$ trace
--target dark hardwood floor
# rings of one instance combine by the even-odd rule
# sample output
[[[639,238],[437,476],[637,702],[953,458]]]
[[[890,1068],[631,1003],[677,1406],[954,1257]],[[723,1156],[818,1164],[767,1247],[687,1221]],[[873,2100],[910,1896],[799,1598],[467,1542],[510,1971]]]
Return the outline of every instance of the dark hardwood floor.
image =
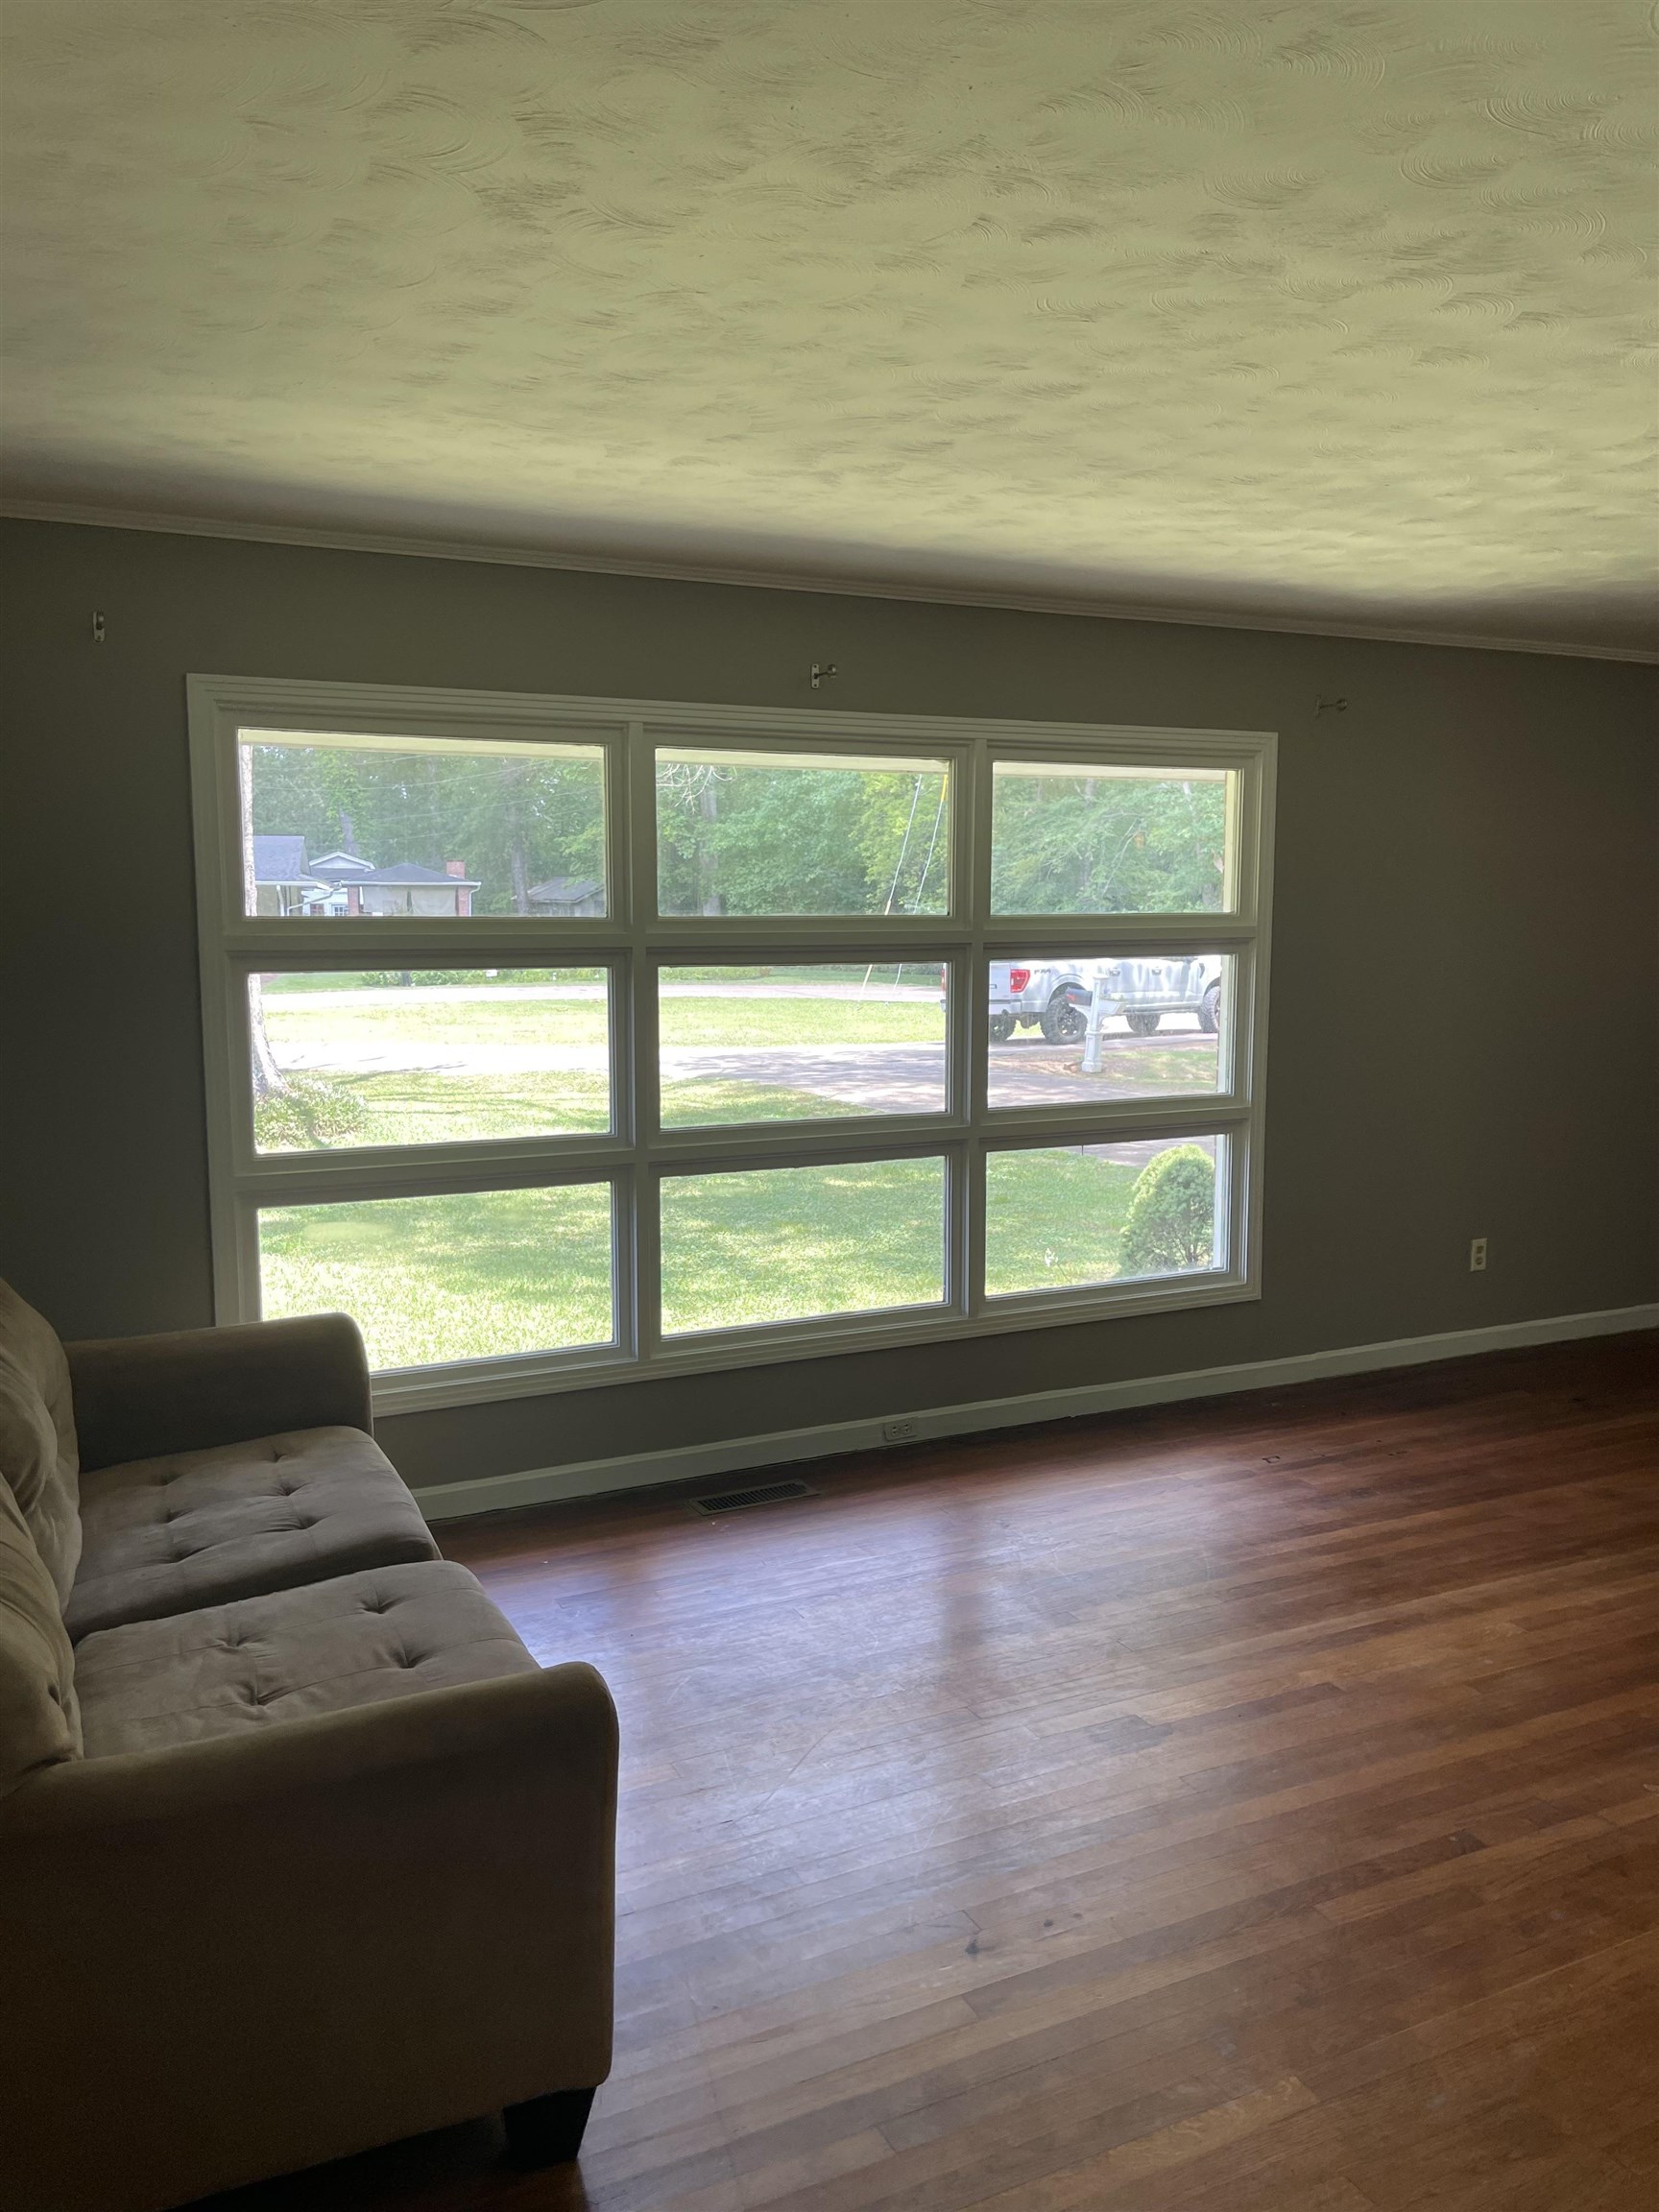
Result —
[[[595,2108],[580,2176],[512,2176],[483,2124],[214,2202],[245,2212],[373,2203],[437,2212],[1654,2212],[1659,2179],[1659,1337],[1647,1334],[1067,1425],[801,1469],[820,1496],[711,1522],[667,1493],[446,1525],[445,1549],[475,1569],[542,1658],[592,1658],[613,1682],[623,1723],[617,2055]]]

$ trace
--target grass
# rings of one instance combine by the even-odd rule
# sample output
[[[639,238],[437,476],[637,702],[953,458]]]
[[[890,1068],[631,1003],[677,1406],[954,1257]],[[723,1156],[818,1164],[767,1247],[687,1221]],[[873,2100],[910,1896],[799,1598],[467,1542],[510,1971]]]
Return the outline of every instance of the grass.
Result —
[[[603,1342],[612,1336],[610,1192],[601,1185],[269,1209],[260,1217],[263,1309],[268,1316],[345,1309],[360,1321],[376,1369]],[[667,1179],[663,1188],[663,1325],[672,1331],[715,1328],[936,1301],[941,1294],[943,1180],[938,1161],[902,1161]],[[1136,1170],[1120,1164],[1050,1149],[993,1159],[989,1288],[1000,1292],[1112,1279]]]
[[[486,997],[481,994],[416,991],[373,998],[344,994],[270,995],[265,1001],[267,1034],[280,1061],[286,1051],[323,1052],[348,1063],[362,1052],[403,1046],[420,1052],[453,1043],[480,1046],[606,1046],[609,1012],[604,998]],[[664,1046],[708,1046],[777,1044],[914,1043],[944,1042],[944,1010],[925,999],[741,998],[711,996],[662,1000],[661,1028]]]
[[[1097,1080],[1105,1096],[1153,1096],[1166,1093],[1199,1094],[1214,1088],[1218,1055],[1216,1037],[1200,1032],[1174,1035],[1167,1043],[1108,1035]],[[1021,1045],[1013,1043],[994,1049],[989,1062],[989,1103],[993,1106],[1015,1106],[1033,1102],[1033,1093],[1022,1079]],[[1070,1048],[1058,1070],[1045,1069],[1045,1073],[1062,1073],[1067,1084],[1081,1071],[1082,1045]],[[1056,1096],[1070,1098],[1073,1094],[1055,1085]]]
[[[773,1044],[807,1046],[878,1043],[944,1044],[947,1025],[942,1006],[923,1000],[891,1001],[823,998],[739,999],[711,997],[662,999],[660,1010],[660,1040],[664,1046],[709,1046]]]
[[[257,1131],[261,1149],[270,1151],[474,1142],[550,1134],[601,1133],[610,1127],[609,1084],[605,1075],[565,1070],[516,1076],[454,1076],[428,1070],[401,1070],[374,1075],[341,1074],[295,1079],[290,1095],[258,1109]],[[664,1086],[663,1118],[666,1125],[712,1125],[856,1116],[865,1110],[850,1100],[781,1086],[702,1078]]]
[[[416,991],[376,996],[326,993],[265,998],[267,1034],[279,1061],[286,1050],[325,1051],[347,1062],[362,1053],[402,1046],[419,1052],[445,1046],[590,1046],[604,1048],[608,1038],[608,1011],[605,997],[516,997],[493,999],[472,991]]]
[[[372,1366],[379,1369],[609,1341],[612,1335],[610,1190],[606,1185],[578,1185],[556,1190],[522,1190],[264,1210],[260,1216],[262,1310],[267,1317],[343,1310],[354,1315],[366,1337]]]
[[[822,1119],[857,1117],[872,1110],[851,1099],[806,1090],[709,1077],[665,1080],[662,1085],[661,1120],[664,1127],[709,1126],[788,1119]]]
[[[293,1070],[293,1095],[260,1110],[260,1145],[273,1150],[456,1142],[604,1131],[610,1124],[609,1082],[601,1066],[495,1072],[487,1066],[490,1053],[542,1049],[605,1053],[609,1015],[603,998],[490,997],[482,992],[288,993],[266,998],[266,1028],[278,1063]],[[854,1117],[871,1109],[854,1097],[768,1079],[793,1051],[849,1044],[944,1045],[943,1010],[926,1000],[750,999],[698,997],[662,1001],[662,1043],[671,1049],[775,1046],[780,1062],[756,1067],[756,1079],[667,1073],[662,1094],[662,1121],[679,1126]],[[1178,1040],[1111,1041],[1099,1083],[1104,1096],[1145,1096],[1201,1090],[1214,1079],[1214,1040],[1194,1036]],[[1028,1063],[1034,1082],[1022,1079],[1021,1042],[992,1054],[992,1104],[1069,1098],[1081,1046],[1060,1070],[1047,1061]],[[452,1056],[453,1068],[373,1068],[365,1060]]]
[[[274,1101],[259,1113],[259,1143],[273,1150],[473,1142],[535,1135],[603,1132],[611,1122],[608,1075],[599,1069],[552,1069],[501,1073],[465,1068],[362,1070],[365,1056],[453,1054],[530,1047],[607,1049],[608,1010],[603,998],[487,997],[443,991],[389,992],[384,1001],[353,994],[282,992],[265,999],[266,1031],[280,1067],[302,1055],[306,1066],[293,1080],[294,1097]],[[944,1013],[928,1002],[829,999],[732,999],[715,997],[663,1000],[663,1043],[669,1046],[806,1046],[856,1043],[944,1043]],[[854,1101],[786,1085],[713,1077],[670,1080],[664,1084],[663,1120],[680,1125],[855,1116],[866,1110]]]
[[[558,970],[536,969],[486,970],[450,969],[408,972],[359,970],[285,971],[264,974],[264,993],[267,998],[320,993],[328,995],[410,988],[403,980],[404,973],[411,973],[414,986],[503,990],[516,988],[604,984],[607,973],[602,969],[568,968]]]
[[[273,1315],[343,1308],[358,1317],[378,1368],[607,1342],[612,1334],[610,1195],[602,1185],[268,1209],[260,1217],[264,1311]],[[598,1067],[472,1072],[464,1064],[470,1047],[542,1046],[604,1048],[608,1017],[604,998],[307,991],[266,999],[267,1027],[279,1062],[301,1050],[312,1064],[262,1116],[261,1141],[276,1146],[400,1145],[601,1131],[610,1124],[609,1076]],[[937,1302],[942,1294],[943,1166],[936,1159],[669,1177],[662,1186],[663,1327],[673,1333]],[[991,1156],[986,1286],[994,1295],[1113,1279],[1137,1170],[1117,1163],[1052,1148]],[[940,1043],[944,1017],[929,1001],[696,998],[663,1001],[666,1045]],[[696,1075],[664,1085],[664,1119],[713,1124],[855,1116],[856,1101],[775,1082]],[[1107,1055],[1114,1090],[1128,1072],[1190,1084],[1190,1046],[1147,1040]],[[365,1054],[430,1051],[435,1044],[461,1063],[452,1069],[363,1069]]]
[[[943,1295],[944,1166],[939,1160],[904,1160],[665,1178],[661,1188],[662,1325],[665,1333],[773,1322],[878,1308],[937,1303]]]
[[[1123,1225],[1140,1170],[1131,1166],[1055,1148],[988,1155],[986,1287],[991,1296],[1107,1282],[1118,1276]]]
[[[325,1083],[314,1077],[290,1078],[298,1111],[281,1098],[260,1108],[255,1118],[260,1148],[274,1150],[474,1142],[548,1134],[601,1133],[610,1127],[609,1081],[606,1074],[580,1070],[539,1071],[517,1075],[457,1074],[409,1069],[368,1075],[331,1070]],[[306,1096],[325,1090],[348,1109],[323,1119],[305,1115]]]

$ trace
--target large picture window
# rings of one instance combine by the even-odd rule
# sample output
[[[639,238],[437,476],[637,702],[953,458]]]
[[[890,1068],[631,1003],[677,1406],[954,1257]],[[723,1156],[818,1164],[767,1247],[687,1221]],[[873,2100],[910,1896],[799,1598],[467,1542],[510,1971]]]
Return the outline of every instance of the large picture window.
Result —
[[[539,1391],[601,1380],[1251,1297],[1258,1288],[1273,738],[1250,733],[998,723],[198,678],[190,685],[218,1310],[224,1320],[344,1309],[362,1324],[383,1409]]]

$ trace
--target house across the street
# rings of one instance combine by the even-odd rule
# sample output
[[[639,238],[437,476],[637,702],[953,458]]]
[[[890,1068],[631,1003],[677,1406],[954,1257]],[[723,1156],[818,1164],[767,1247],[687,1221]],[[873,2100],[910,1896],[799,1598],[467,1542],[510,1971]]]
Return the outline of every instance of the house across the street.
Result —
[[[366,916],[467,917],[472,912],[472,896],[482,884],[468,876],[463,860],[448,860],[441,871],[404,860],[381,868],[358,854],[336,850],[313,861],[307,857],[304,837],[285,834],[255,835],[252,838],[256,911],[261,916],[328,917]]]
[[[575,877],[558,877],[531,887],[527,895],[532,910],[556,918],[604,916],[603,883],[597,878]]]

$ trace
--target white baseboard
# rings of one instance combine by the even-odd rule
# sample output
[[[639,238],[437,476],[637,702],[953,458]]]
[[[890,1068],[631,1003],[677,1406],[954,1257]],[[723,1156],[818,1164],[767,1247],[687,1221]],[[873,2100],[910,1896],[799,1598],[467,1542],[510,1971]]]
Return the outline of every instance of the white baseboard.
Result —
[[[429,1522],[543,1503],[590,1497],[884,1447],[883,1418],[913,1421],[915,1440],[925,1441],[1141,1407],[1267,1388],[1659,1326],[1659,1302],[1346,1347],[1271,1359],[967,1403],[913,1412],[897,1407],[890,1414],[428,1486],[415,1493]]]

